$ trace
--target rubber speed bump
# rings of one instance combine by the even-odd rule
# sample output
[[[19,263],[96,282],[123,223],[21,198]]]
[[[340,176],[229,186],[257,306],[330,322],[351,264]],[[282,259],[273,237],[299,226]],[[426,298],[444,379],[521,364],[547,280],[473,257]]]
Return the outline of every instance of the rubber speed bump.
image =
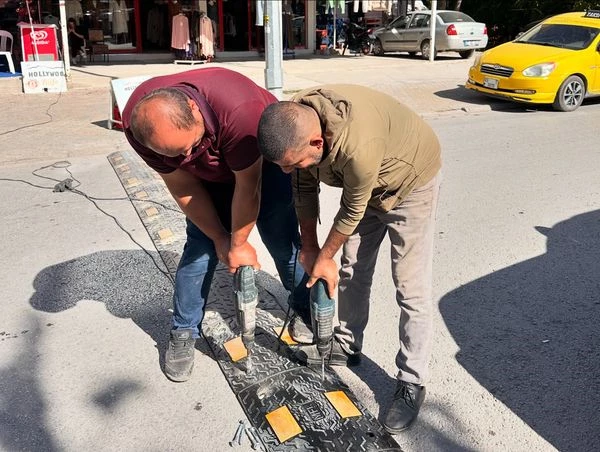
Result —
[[[223,345],[228,354],[233,362],[236,362],[246,357],[247,355],[247,350],[242,342],[242,338],[238,336],[224,343]]]
[[[293,416],[288,407],[284,405],[265,415],[267,420],[280,442],[283,443],[289,439],[299,434],[303,431],[299,424]]]
[[[288,327],[281,335],[282,328],[284,327],[280,327],[277,326],[273,327],[273,330],[277,335],[278,338],[279,336],[281,341],[288,345],[297,345],[298,343],[291,336]]]
[[[334,408],[339,414],[343,418],[353,417],[362,415],[361,411],[357,408],[355,404],[350,400],[344,391],[336,391],[326,392],[325,395]]]

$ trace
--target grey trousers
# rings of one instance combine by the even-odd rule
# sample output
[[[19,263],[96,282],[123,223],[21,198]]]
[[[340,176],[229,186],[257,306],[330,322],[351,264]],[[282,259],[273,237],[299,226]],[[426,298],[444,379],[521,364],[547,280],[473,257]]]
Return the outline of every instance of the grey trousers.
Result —
[[[336,338],[348,353],[359,353],[362,348],[364,333],[368,320],[371,288],[379,248],[386,233],[390,238],[392,275],[396,290],[396,300],[400,310],[399,330],[400,348],[396,357],[396,364],[399,370],[397,379],[421,385],[427,380],[429,360],[431,355],[433,310],[432,289],[432,268],[435,219],[441,176],[441,171],[427,184],[412,191],[399,206],[386,213],[369,207],[354,233],[344,245],[341,259],[338,312],[340,325],[335,332]]]

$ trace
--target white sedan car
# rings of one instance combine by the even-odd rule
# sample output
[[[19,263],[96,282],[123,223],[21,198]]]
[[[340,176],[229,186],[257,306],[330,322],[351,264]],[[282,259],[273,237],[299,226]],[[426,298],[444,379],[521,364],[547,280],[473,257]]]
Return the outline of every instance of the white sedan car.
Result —
[[[411,56],[420,51],[424,59],[429,59],[431,47],[430,42],[430,31],[431,11],[415,11],[399,17],[387,26],[374,30],[372,37],[374,41],[373,51],[374,55],[382,55],[386,52],[408,52]],[[459,11],[445,10],[439,10],[436,17],[435,48],[434,59],[438,51],[457,51],[462,58],[469,58],[476,49],[486,48],[488,41],[487,29],[484,23],[477,22],[469,16]]]

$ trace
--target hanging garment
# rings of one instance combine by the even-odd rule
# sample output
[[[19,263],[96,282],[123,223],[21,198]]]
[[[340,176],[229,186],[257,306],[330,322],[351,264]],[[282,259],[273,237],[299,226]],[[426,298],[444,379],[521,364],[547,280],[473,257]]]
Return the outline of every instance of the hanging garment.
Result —
[[[77,25],[79,25],[80,21],[83,17],[83,12],[81,4],[76,0],[67,0],[65,4],[65,13],[67,19],[71,18],[75,19]]]
[[[120,0],[120,3],[116,0],[112,0],[110,6],[110,10],[112,21],[112,34],[115,35],[121,34],[123,33],[128,34],[128,23],[129,17],[127,7],[125,0]]]
[[[328,4],[329,8],[334,8],[339,5],[340,11],[343,15],[345,12],[345,0],[328,0]]]
[[[390,14],[391,14],[392,7],[392,3],[394,3],[390,0],[370,0],[370,6],[371,10],[376,11],[387,11],[389,15]]]
[[[258,26],[264,26],[264,20],[263,1],[261,0],[256,0],[256,7],[255,11],[256,11],[255,25]]]
[[[184,50],[188,50],[190,42],[189,27],[189,22],[187,17],[183,14],[179,14],[172,17],[172,28],[171,47],[175,49]]]
[[[360,3],[362,2],[362,11],[363,13],[370,12],[372,9],[372,5],[373,1],[369,0],[354,0],[354,11],[356,14],[359,10]]]
[[[214,44],[213,27],[212,20],[205,15],[200,17],[199,24],[199,43],[201,47],[200,53],[206,57],[214,57]]]
[[[146,32],[146,36],[149,42],[162,46],[164,43],[164,26],[163,13],[158,7],[154,7],[149,11],[148,16],[147,27]]]

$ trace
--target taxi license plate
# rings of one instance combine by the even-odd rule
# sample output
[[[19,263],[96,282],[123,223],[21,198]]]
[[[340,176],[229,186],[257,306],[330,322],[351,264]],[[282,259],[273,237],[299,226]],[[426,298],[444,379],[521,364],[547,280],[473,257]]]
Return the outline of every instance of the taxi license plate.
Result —
[[[498,89],[498,81],[497,79],[489,78],[484,78],[484,79],[483,83],[484,87],[492,89]]]

